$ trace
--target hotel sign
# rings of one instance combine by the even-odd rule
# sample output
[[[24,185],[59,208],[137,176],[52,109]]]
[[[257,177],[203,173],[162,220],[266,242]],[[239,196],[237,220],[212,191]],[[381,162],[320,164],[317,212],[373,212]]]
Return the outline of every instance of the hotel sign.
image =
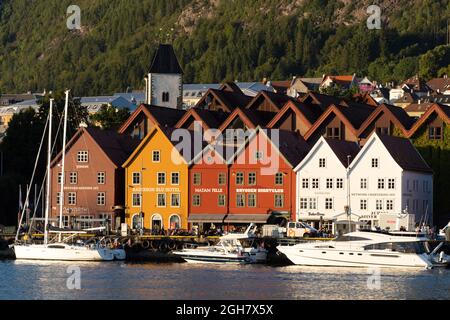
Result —
[[[178,192],[178,193],[180,192],[180,188],[174,187],[158,187],[156,188],[133,188],[132,191],[135,192]]]
[[[236,189],[236,192],[239,193],[283,193],[285,192],[284,189],[278,189],[260,188],[255,188],[253,189]]]

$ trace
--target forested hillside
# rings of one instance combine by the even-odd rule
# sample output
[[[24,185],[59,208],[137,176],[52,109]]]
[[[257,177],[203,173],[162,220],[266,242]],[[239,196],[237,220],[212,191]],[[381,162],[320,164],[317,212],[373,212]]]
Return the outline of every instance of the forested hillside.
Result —
[[[450,17],[450,2],[446,0],[279,0],[76,0],[81,9],[81,31],[69,31],[66,26],[66,9],[73,2],[69,0],[0,0],[0,92],[38,91],[63,89],[70,86],[77,95],[107,94],[132,88],[139,89],[144,85],[142,79],[148,67],[156,44],[161,41],[173,41],[185,72],[185,82],[219,82],[223,80],[260,80],[264,77],[275,79],[287,79],[294,75],[321,75],[325,73],[348,73],[367,74],[381,81],[401,80],[417,73],[430,77],[447,72],[450,58],[449,47],[437,47],[446,44],[447,21]],[[368,30],[366,26],[366,8],[374,3],[382,7],[382,30]]]

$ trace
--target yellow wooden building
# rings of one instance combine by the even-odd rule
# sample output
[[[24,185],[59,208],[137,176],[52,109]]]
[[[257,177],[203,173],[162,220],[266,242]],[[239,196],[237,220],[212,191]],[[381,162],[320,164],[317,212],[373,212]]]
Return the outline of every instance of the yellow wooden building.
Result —
[[[192,157],[186,150],[178,151],[175,147],[179,142],[170,140],[175,129],[155,126],[149,132],[123,166],[125,170],[126,222],[133,230],[145,229],[160,230],[188,229],[188,163]]]

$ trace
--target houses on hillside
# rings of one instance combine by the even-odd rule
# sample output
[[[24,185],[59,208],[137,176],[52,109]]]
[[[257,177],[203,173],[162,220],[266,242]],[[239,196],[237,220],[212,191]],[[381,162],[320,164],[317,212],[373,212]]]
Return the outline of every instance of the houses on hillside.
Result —
[[[110,97],[83,98],[80,102],[90,105],[93,112],[104,104],[135,109],[117,132],[81,127],[68,144],[66,171],[63,176],[59,169],[60,154],[52,162],[52,216],[56,216],[62,207],[65,226],[88,226],[109,221],[109,225],[116,229],[124,222],[135,232],[160,232],[164,230],[187,229],[197,224],[201,229],[269,223],[278,224],[300,219],[318,227],[325,227],[337,233],[348,231],[348,221],[352,227],[412,228],[420,221],[439,224],[447,223],[450,204],[446,196],[448,165],[450,106],[437,102],[421,102],[437,92],[440,81],[434,81],[429,85],[414,77],[389,90],[368,79],[351,76],[325,75],[321,78],[294,78],[290,81],[267,81],[251,83],[227,82],[220,85],[209,84],[194,86],[183,85],[183,72],[171,45],[161,45],[156,51],[146,78],[145,92],[118,93]],[[360,92],[348,98],[330,96],[316,91],[331,86],[346,88],[358,87]],[[393,96],[397,105],[391,104]]]

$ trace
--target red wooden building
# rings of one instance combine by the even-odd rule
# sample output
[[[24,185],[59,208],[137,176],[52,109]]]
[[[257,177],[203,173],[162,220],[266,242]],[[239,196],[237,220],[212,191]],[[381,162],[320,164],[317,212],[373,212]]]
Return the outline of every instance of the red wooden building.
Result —
[[[296,179],[293,170],[311,148],[298,133],[284,130],[266,130],[257,128],[242,147],[240,147],[231,161],[229,171],[229,211],[225,219],[226,224],[239,224],[275,222],[279,219],[295,219],[295,187]]]

